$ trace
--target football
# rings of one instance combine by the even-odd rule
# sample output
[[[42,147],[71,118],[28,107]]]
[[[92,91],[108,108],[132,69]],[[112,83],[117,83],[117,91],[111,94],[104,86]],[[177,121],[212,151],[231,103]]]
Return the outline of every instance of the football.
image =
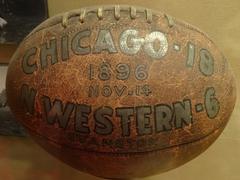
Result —
[[[83,172],[106,178],[129,178],[146,176],[167,171],[188,162],[208,148],[222,132],[228,121],[235,105],[236,97],[236,89],[234,77],[226,59],[213,42],[205,33],[190,25],[163,13],[140,7],[114,5],[84,8],[67,12],[48,19],[33,30],[22,42],[13,56],[8,70],[6,86],[8,103],[17,120],[23,125],[36,142],[51,154],[67,164]]]

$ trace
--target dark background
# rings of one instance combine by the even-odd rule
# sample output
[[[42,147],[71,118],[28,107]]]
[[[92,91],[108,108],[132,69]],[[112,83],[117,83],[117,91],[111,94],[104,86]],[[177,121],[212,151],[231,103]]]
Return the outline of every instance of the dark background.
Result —
[[[0,17],[1,17],[7,21],[9,23],[2,29],[0,29],[0,44],[5,43],[17,43],[21,41],[29,32],[46,18],[47,18],[48,14],[47,5],[46,0],[0,0]]]

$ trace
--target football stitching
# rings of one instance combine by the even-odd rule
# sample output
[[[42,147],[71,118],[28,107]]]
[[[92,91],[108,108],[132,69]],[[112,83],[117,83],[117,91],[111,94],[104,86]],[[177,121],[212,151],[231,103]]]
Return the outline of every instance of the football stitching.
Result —
[[[54,23],[49,24],[51,25],[46,25],[42,27],[38,27],[33,30],[27,37],[25,37],[23,41],[25,41],[33,35],[42,30],[45,29],[52,27],[59,24],[59,23],[63,25],[64,28],[67,27],[68,21],[70,18],[78,16],[75,14],[76,15],[71,14],[75,11],[76,13],[76,10],[72,10],[72,11],[66,13],[62,15],[59,15],[52,18],[61,18],[61,20],[58,20]],[[158,12],[155,14],[153,15],[160,14],[164,15],[168,22],[170,28],[177,24],[178,25],[188,28],[188,29],[199,33],[206,37],[209,41],[214,42],[209,37],[207,34],[200,30],[196,27],[185,22],[180,21],[176,21],[175,18],[174,18],[169,15],[165,13],[162,13]],[[136,19],[137,15],[137,11],[142,13],[143,12],[142,9],[138,8],[138,11],[136,7],[132,6],[131,7],[127,6],[128,12],[130,8],[130,18],[132,19]],[[83,8],[77,11],[79,11],[79,21],[82,23],[84,23],[86,15],[86,9],[88,8]],[[117,18],[120,18],[120,12],[118,9],[119,12],[115,12],[115,16],[116,20],[120,20]],[[121,9],[126,11],[126,6],[121,6]],[[111,10],[109,6],[106,10]],[[93,10],[89,10],[88,12],[93,12]],[[115,8],[116,10],[118,5],[120,7],[118,4]],[[116,15],[117,13],[117,17],[116,19]],[[96,11],[95,9],[94,13]]]
[[[108,151],[110,152],[104,151],[103,152],[94,150],[77,148],[77,147],[68,146],[67,144],[60,144],[60,143],[46,137],[33,130],[27,126],[25,128],[32,132],[34,135],[44,139],[59,146],[70,149],[76,149],[83,152],[99,154],[108,154],[114,156],[129,156],[141,154],[147,154],[154,153],[168,149],[170,149],[196,143],[202,141],[211,136],[217,133],[219,132],[217,131],[222,131],[225,126],[226,126],[226,121],[225,123],[221,123],[219,126],[203,136],[199,138],[192,141],[185,142],[180,144],[172,145],[167,147],[157,148],[152,150],[144,151],[125,152],[127,151],[120,152],[114,152]],[[218,135],[219,137],[219,134]]]
[[[126,9],[118,5],[115,5],[113,10],[108,8],[104,9],[104,7],[100,7],[94,10],[87,10],[86,8],[80,9],[80,12],[78,13],[80,18],[79,19],[82,24],[87,15],[92,12],[96,14],[99,20],[102,20],[104,17],[104,12],[107,11],[114,11],[114,18],[118,21],[121,17],[121,11],[126,11]],[[146,9],[143,11],[132,6],[130,7],[129,7],[127,11],[129,11],[131,20],[132,19],[136,19],[137,15],[137,13],[145,13],[147,23],[152,23],[153,19],[153,15],[152,10],[148,9]],[[71,18],[69,12],[68,12],[62,15],[62,25],[65,29],[68,25],[68,23]],[[164,17],[167,19],[169,27],[173,27],[174,23],[175,25],[173,18],[170,16],[166,14],[164,14]]]

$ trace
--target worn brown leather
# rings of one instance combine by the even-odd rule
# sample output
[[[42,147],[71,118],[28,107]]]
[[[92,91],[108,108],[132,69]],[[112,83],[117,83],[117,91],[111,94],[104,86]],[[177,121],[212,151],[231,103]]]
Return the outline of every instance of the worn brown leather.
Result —
[[[228,121],[235,104],[236,96],[236,89],[233,75],[227,61],[211,40],[203,32],[192,26],[161,13],[152,11],[142,8],[131,8],[127,6],[107,6],[102,9],[98,7],[77,10],[56,16],[44,22],[25,38],[14,55],[10,64],[7,77],[7,94],[10,107],[18,119],[41,146],[62,161],[82,171],[98,176],[108,178],[128,178],[145,176],[169,170],[179,166],[194,158],[205,150],[220,134]],[[138,35],[144,42],[143,44],[132,41],[130,35],[126,42],[129,49],[134,48],[134,43],[142,45],[138,52],[130,55],[120,49],[122,33],[129,29],[138,31]],[[166,53],[161,57],[153,58],[163,41],[157,40],[145,48],[147,36],[153,32],[161,32],[167,38],[168,46]],[[51,39],[55,42],[57,54],[56,61],[51,64],[52,59],[48,57],[48,64],[43,64],[41,60],[41,52],[44,48],[49,48]],[[71,112],[66,124],[55,114],[59,109],[63,112]],[[128,108],[129,118],[127,122],[118,113],[119,108]],[[77,44],[72,42],[79,32],[85,32],[84,37]],[[172,119],[163,125],[166,114],[162,113],[163,108],[169,112]],[[100,75],[102,65],[108,63],[108,75]],[[100,32],[105,32],[105,38],[100,47],[97,47]],[[30,94],[34,97],[32,112],[26,103],[31,101]],[[153,47],[155,54],[151,57],[149,47]],[[50,111],[46,111],[48,102],[53,107]],[[68,43],[63,45],[63,37],[68,37]],[[124,68],[124,73],[127,67],[128,75],[119,72]],[[141,71],[147,73],[146,77],[142,78]],[[112,37],[113,43],[109,43],[109,37]],[[28,52],[33,55],[26,59]],[[112,45],[104,49],[102,45]],[[68,56],[64,45],[68,46]],[[82,110],[83,106],[89,110]],[[163,114],[156,114],[157,110]],[[53,106],[56,101],[59,105]],[[160,54],[164,54],[164,50]]]

